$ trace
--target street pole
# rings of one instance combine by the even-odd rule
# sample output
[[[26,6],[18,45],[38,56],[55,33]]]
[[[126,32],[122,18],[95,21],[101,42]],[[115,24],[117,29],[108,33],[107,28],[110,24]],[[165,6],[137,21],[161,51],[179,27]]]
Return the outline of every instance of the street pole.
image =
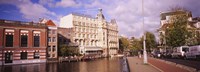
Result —
[[[147,58],[146,45],[146,41],[145,43],[146,37],[144,25],[144,0],[142,0],[142,14],[143,18],[142,16],[143,20],[143,58],[144,56],[143,60],[144,64],[147,64]]]

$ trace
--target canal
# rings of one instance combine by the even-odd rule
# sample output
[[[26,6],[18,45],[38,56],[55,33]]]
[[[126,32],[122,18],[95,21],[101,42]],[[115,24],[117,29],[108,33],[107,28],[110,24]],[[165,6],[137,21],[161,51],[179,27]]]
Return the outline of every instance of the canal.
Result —
[[[127,68],[125,67],[127,67],[125,63],[126,63],[124,58],[120,58],[116,57],[117,58],[105,58],[93,60],[87,61],[75,62],[71,62],[55,63],[49,63],[33,64],[21,65],[17,65],[1,66],[0,69],[1,67],[1,72],[128,72]]]

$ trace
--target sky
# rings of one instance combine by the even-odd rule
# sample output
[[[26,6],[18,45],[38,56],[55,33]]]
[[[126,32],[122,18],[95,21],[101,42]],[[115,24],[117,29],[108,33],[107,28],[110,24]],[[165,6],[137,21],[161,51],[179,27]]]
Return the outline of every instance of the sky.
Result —
[[[0,19],[14,20],[25,21],[33,21],[35,22],[39,21],[39,18],[44,18],[53,20],[58,26],[59,24],[60,18],[73,12],[85,14],[90,15],[95,17],[97,13],[99,8],[103,9],[103,13],[106,18],[108,22],[112,19],[116,19],[118,25],[119,35],[121,35],[129,38],[134,36],[134,37],[138,38],[142,36],[143,35],[143,31],[142,20],[144,16],[144,30],[147,31],[154,33],[156,36],[158,35],[157,30],[160,26],[160,13],[169,11],[171,8],[176,7],[181,7],[186,9],[192,12],[194,18],[200,16],[200,1],[198,0],[144,0],[144,15],[142,15],[142,0],[0,0]]]

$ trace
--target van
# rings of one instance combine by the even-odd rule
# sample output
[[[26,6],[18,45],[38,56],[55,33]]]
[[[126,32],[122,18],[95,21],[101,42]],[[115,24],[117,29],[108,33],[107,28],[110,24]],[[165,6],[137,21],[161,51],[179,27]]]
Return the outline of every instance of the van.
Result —
[[[176,47],[173,49],[173,53],[171,54],[172,58],[185,58],[185,53],[189,51],[189,47],[187,46],[179,46],[181,47]]]
[[[200,59],[200,45],[196,45],[198,46],[191,46],[190,45],[189,50],[190,51],[186,52],[186,54],[185,54],[187,59]]]

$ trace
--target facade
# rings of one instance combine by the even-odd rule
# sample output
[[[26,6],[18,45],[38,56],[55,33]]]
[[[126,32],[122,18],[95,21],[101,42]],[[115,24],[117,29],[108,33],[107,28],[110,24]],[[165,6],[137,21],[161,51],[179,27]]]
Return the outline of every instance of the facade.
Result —
[[[73,32],[74,34],[74,29],[72,28],[66,28],[58,27],[58,50],[59,56],[63,56],[59,53],[61,53],[60,50],[60,49],[62,45],[71,46],[69,47],[77,48],[78,51],[78,45],[75,43],[71,41],[73,40],[71,40],[74,36]]]
[[[91,54],[107,56],[112,54],[113,55],[118,53],[119,46],[118,45],[118,30],[117,25],[115,20],[110,21],[112,22],[107,22],[105,19],[104,15],[102,13],[102,9],[99,9],[99,13],[98,13],[96,18],[86,15],[79,14],[75,13],[70,14],[61,18],[60,23],[60,27],[69,28],[75,29],[74,30],[73,35],[74,35],[71,39],[71,41],[78,44],[80,49],[80,53],[86,55],[91,55]],[[110,48],[111,46],[111,50]]]
[[[115,20],[111,20],[110,24],[108,24],[107,31],[108,29],[108,34],[107,32],[108,38],[108,42],[109,54],[112,55],[116,55],[118,52],[119,47],[119,43],[118,39],[119,41],[118,32],[118,27]]]
[[[188,22],[187,27],[188,32],[190,32],[192,36],[191,35],[191,39],[189,36],[187,40],[186,38],[186,43],[187,41],[186,45],[189,45],[193,42],[198,42],[193,38],[197,37],[197,36],[200,32],[199,30],[200,20],[197,19],[199,18],[192,18],[192,13],[189,11],[182,10],[178,10],[178,11],[165,12],[161,13],[161,17],[160,28],[158,29],[159,35],[159,39],[160,37],[159,43],[161,47],[166,47],[166,45],[165,32],[168,27],[170,27],[170,24],[172,24],[172,20],[171,18],[177,15],[184,15],[188,16],[188,20],[187,18]]]
[[[58,42],[57,38],[58,40],[57,36],[58,38],[57,33],[57,27],[55,23],[51,20],[41,19],[41,21],[39,22],[46,24],[48,29],[48,36],[47,34],[48,38],[47,37],[48,40],[47,45],[48,43],[47,48],[47,59],[49,60],[53,59],[57,59],[58,55],[58,49],[57,46],[58,48],[57,42]]]
[[[47,39],[47,30],[46,25],[41,23],[25,22],[16,21],[6,20],[0,20],[0,63],[1,65],[18,64],[35,63],[46,62],[46,57]]]

